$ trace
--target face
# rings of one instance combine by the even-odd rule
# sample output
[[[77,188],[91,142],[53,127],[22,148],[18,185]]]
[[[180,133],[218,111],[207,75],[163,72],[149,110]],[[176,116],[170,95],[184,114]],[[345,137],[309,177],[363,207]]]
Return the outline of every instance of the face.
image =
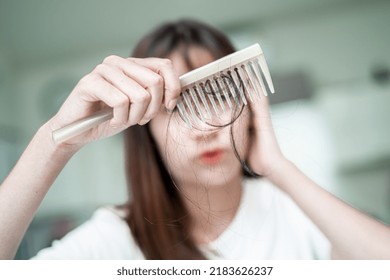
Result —
[[[176,112],[169,114],[162,108],[160,112],[149,124],[151,132],[157,144],[161,155],[166,165],[168,170],[172,175],[176,184],[180,187],[199,185],[209,188],[218,186],[222,187],[228,183],[236,180],[242,176],[242,171],[241,164],[235,156],[231,141],[231,126],[216,129],[211,127],[206,124],[201,129],[193,128],[189,128]],[[234,142],[241,159],[245,159],[249,143],[249,134],[248,132],[250,120],[249,108],[245,107],[242,113],[234,123],[232,133],[234,138]],[[189,50],[189,56],[192,63],[196,68],[215,60],[209,52],[204,49],[194,47]],[[185,62],[179,53],[174,53],[170,58],[178,75],[181,75],[189,71]]]

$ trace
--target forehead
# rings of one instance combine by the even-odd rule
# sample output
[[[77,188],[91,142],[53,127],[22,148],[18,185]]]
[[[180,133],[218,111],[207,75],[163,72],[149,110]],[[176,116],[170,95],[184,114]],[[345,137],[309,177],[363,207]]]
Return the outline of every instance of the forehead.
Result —
[[[207,50],[203,48],[194,46],[195,47],[192,47],[188,48],[188,57],[193,67],[196,68],[200,67],[215,60],[215,59],[211,53]],[[174,68],[176,72],[179,76],[184,74],[188,72],[190,70],[183,56],[180,51],[174,51],[169,57],[172,61]]]

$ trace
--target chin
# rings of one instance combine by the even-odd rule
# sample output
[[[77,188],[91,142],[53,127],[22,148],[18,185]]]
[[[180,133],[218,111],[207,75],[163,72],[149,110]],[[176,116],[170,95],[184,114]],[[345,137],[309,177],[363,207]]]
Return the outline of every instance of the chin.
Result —
[[[233,169],[235,170],[223,168],[217,166],[204,171],[197,173],[196,179],[197,183],[207,188],[215,188],[224,187],[229,184],[235,181],[239,181],[242,177],[241,167]]]

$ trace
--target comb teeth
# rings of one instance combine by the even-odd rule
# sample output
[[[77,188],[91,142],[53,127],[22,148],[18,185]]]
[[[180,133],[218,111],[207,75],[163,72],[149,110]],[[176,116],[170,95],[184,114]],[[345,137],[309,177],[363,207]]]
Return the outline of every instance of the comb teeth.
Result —
[[[274,94],[274,88],[267,64],[262,51],[259,45],[255,44],[247,48],[229,55],[190,72],[180,77],[182,89],[181,97],[177,105],[178,110],[181,117],[189,127],[203,123],[208,123],[214,118],[218,118],[230,110],[234,110],[235,106],[245,106],[250,102],[254,102],[256,98],[260,99],[262,95],[267,96],[268,94],[263,78],[264,77],[270,92]]]
[[[274,94],[274,89],[269,70],[262,51],[259,45],[255,44],[247,48],[224,57],[192,71],[180,77],[182,91],[180,100],[177,104],[177,109],[181,117],[191,129],[193,125],[212,124],[214,120],[218,120],[227,115],[227,113],[235,111],[236,105],[240,106],[248,104],[248,100],[254,102],[256,95],[259,99],[263,95],[267,96],[267,91],[264,84],[263,76],[267,83],[269,90]],[[112,109],[104,110],[58,129],[52,132],[53,139],[57,144],[76,136],[112,118]]]

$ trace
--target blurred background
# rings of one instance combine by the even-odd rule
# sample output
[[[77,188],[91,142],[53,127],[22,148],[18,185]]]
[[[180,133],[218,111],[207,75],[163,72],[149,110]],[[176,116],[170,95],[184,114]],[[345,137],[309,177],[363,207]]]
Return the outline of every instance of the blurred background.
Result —
[[[284,152],[306,172],[324,187],[354,206],[385,222],[390,223],[390,34],[390,1],[328,0],[324,1],[304,0],[281,1],[247,0],[234,1],[222,0],[204,0],[190,1],[174,0],[158,1],[104,0],[60,1],[46,0],[22,1],[0,0],[0,182],[5,178],[37,129],[53,115],[80,78],[89,72],[109,54],[128,56],[136,42],[146,33],[162,22],[189,17],[207,22],[226,32],[239,49],[257,42],[261,44],[270,68],[277,93],[271,97],[273,118],[280,143]],[[88,145],[74,156],[57,180],[39,209],[18,252],[17,258],[27,259],[77,225],[88,219],[95,209],[103,205],[124,203],[126,199],[121,135]]]

